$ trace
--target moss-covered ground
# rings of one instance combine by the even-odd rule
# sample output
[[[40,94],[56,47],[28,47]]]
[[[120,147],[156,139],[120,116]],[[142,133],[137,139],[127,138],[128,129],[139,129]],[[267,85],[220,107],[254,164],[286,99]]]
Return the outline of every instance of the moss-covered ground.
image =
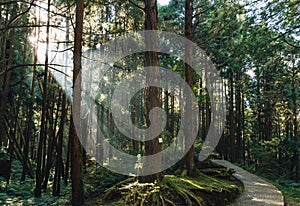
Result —
[[[107,190],[101,195],[96,198],[91,200],[88,205],[102,204],[107,205],[150,206],[192,206],[197,205],[201,206],[206,205],[216,205],[220,206],[229,204],[236,198],[239,196],[243,189],[241,183],[232,177],[233,171],[210,163],[209,165],[198,164],[193,176],[191,177],[185,175],[185,169],[179,169],[173,174],[165,174],[161,182],[149,183],[140,183],[137,178],[129,178],[116,184]]]

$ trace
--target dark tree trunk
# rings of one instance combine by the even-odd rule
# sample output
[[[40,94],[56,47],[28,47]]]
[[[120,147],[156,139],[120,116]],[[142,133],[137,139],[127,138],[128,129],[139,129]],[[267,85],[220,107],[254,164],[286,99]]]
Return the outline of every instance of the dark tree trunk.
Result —
[[[48,14],[47,24],[46,39],[46,44],[45,65],[44,77],[43,92],[43,99],[42,112],[41,123],[40,136],[38,144],[37,160],[36,177],[35,197],[39,197],[41,196],[42,172],[42,163],[43,145],[45,137],[46,125],[47,119],[46,121],[47,103],[47,92],[48,72],[48,59],[49,41],[50,21],[50,0],[48,0],[48,6],[47,10]]]
[[[73,115],[75,110],[77,116],[73,116],[73,118],[71,118],[71,124],[73,124],[71,132],[72,142],[72,160],[71,158],[72,164],[72,205],[79,206],[83,205],[84,201],[84,195],[82,179],[81,174],[81,146],[79,138],[76,132],[76,128],[80,128],[80,116],[81,94],[81,72],[82,66],[81,62],[82,48],[83,22],[84,6],[84,0],[78,0],[76,3],[76,21],[75,30],[74,53],[74,59],[73,82],[73,105],[72,109],[73,111]]]
[[[31,85],[31,89],[30,96],[32,102],[29,106],[28,111],[28,117],[25,135],[25,142],[23,151],[24,155],[24,162],[27,163],[29,158],[29,149],[31,136],[34,134],[32,134],[33,120],[33,115],[34,111],[33,108],[34,94],[35,90],[36,72],[37,54],[39,35],[39,29],[37,28],[35,28],[35,36],[37,37],[37,41],[35,45],[34,46],[34,57],[33,76]],[[23,164],[23,168],[22,172],[21,181],[25,181],[26,176],[27,172],[27,165],[25,164]],[[36,23],[38,22],[35,19]],[[32,147],[34,147],[33,144]]]
[[[157,36],[154,31],[153,35],[148,36],[148,33],[145,33],[145,42],[146,48],[153,51],[145,52],[145,67],[152,67],[149,73],[147,74],[149,78],[156,81],[156,84],[159,84],[160,79],[159,68],[159,60],[157,52],[151,52],[157,50],[158,42]],[[145,8],[145,17],[144,26],[145,30],[157,30],[157,0],[144,0]],[[146,99],[147,115],[154,107],[161,107],[161,89],[156,87],[148,87],[146,94]],[[159,142],[159,138],[161,138],[161,134],[155,138],[149,141],[145,141],[145,156],[159,153],[161,150],[161,145]],[[153,164],[144,165],[144,168],[149,171],[158,169],[159,171],[161,160],[160,156],[153,160]],[[159,182],[161,179],[161,172],[155,174],[147,176],[142,177],[141,180],[143,182],[154,182],[155,180]],[[161,119],[158,117],[154,122],[150,122],[149,118],[146,118],[147,125],[153,128],[158,128],[161,123]],[[155,135],[151,135],[156,131],[151,131],[149,135],[153,136]]]
[[[242,146],[242,124],[241,105],[241,100],[242,102],[241,95],[241,86],[240,71],[237,71],[236,80],[237,83],[236,88],[236,93],[235,97],[236,103],[236,145],[235,150],[236,152],[235,157],[236,155],[236,160],[239,161],[241,160]]]
[[[51,100],[52,104],[50,107],[50,113],[52,114],[51,116],[48,112],[48,118],[50,122],[49,125],[49,136],[48,143],[47,158],[47,162],[44,170],[44,181],[42,187],[42,189],[46,189],[47,187],[51,169],[53,164],[53,155],[55,151],[55,147],[57,143],[56,132],[57,125],[58,119],[58,114],[62,98],[61,97],[62,91],[60,90],[59,98],[57,102],[57,108],[56,115],[54,112],[55,103],[54,99],[55,91],[53,91]],[[55,114],[55,118],[54,115]]]
[[[194,103],[191,102],[192,97],[189,93],[188,91],[184,93],[187,95],[187,96],[185,104],[187,117],[185,117],[185,122],[187,123],[184,131],[185,135],[185,146],[188,151],[184,158],[184,163],[188,171],[188,175],[193,175],[194,163],[194,146],[192,134],[192,130],[193,130],[192,126],[193,124],[188,122],[194,121],[193,120],[192,113],[190,106],[190,105]],[[185,3],[185,37],[190,40],[192,40],[192,36],[193,24],[192,22],[193,18],[193,0],[186,0]],[[193,52],[191,47],[189,44],[185,46],[185,78],[187,83],[193,91],[194,84],[193,77],[193,68],[189,65],[191,65],[192,52]],[[190,149],[189,145],[192,145]]]
[[[65,167],[65,171],[64,182],[66,186],[68,184],[69,174],[70,166],[70,162],[72,147],[72,139],[71,134],[72,136],[72,129],[73,125],[72,122],[71,124],[72,120],[70,120],[69,133],[67,148],[66,160]]]
[[[62,156],[63,138],[64,134],[65,118],[66,120],[67,107],[66,96],[67,95],[63,94],[62,101],[62,108],[60,124],[58,134],[58,141],[56,147],[56,158],[55,173],[53,185],[53,194],[54,196],[58,196],[60,193],[60,185],[63,165]]]
[[[299,144],[298,139],[298,123],[297,119],[298,115],[297,110],[298,109],[297,102],[297,95],[296,90],[297,80],[299,83],[299,79],[297,77],[297,73],[295,65],[293,65],[292,87],[292,102],[293,120],[293,140],[295,145]],[[297,147],[295,147],[293,153],[293,160],[292,164],[294,165],[295,169],[295,171],[294,180],[299,181],[300,181],[299,178],[299,151],[298,153],[299,148]]]
[[[235,131],[234,113],[234,82],[233,71],[230,71],[230,91],[229,108],[229,124],[230,146],[230,160],[233,162],[237,161],[236,160],[236,154],[235,152],[236,148]]]

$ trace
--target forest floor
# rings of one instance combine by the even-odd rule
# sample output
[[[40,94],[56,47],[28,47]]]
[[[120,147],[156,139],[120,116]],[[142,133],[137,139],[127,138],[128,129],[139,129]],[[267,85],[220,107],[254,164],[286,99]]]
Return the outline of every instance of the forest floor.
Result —
[[[178,169],[175,171],[167,171],[160,183],[141,183],[135,178],[126,179],[114,185],[94,198],[90,199],[87,203],[87,205],[104,205],[115,206],[120,205],[157,206],[161,205],[166,206],[170,205],[173,206],[216,205],[221,206],[230,204],[243,192],[243,186],[241,182],[232,176],[234,170],[208,161],[205,163],[202,162],[197,164],[193,177],[186,176],[186,171],[183,169]]]
[[[235,202],[231,204],[232,206],[241,205],[252,205],[256,206],[263,205],[284,205],[283,200],[283,196],[279,190],[274,185],[275,185],[284,193],[287,206],[299,206],[298,198],[293,201],[287,201],[286,191],[277,184],[275,182],[271,184],[259,177],[248,172],[241,168],[226,161],[217,160],[216,163],[223,165],[211,164],[206,165],[202,163],[197,165],[198,171],[198,176],[192,177],[188,177],[181,173],[170,171],[166,174],[164,179],[161,184],[155,185],[151,184],[145,185],[138,185],[136,181],[129,181],[131,188],[122,186],[118,192],[116,185],[123,181],[128,181],[127,176],[119,175],[111,172],[91,162],[84,170],[84,179],[85,197],[87,205],[100,205],[124,205],[122,201],[129,201],[133,193],[137,199],[140,197],[137,193],[146,194],[144,191],[154,191],[157,195],[157,189],[162,190],[162,197],[167,197],[166,202],[170,200],[178,205],[189,205],[184,202],[190,199],[194,202],[199,200],[199,202],[203,200],[208,202],[212,199],[218,199],[217,201],[223,200],[222,205],[227,205],[235,198],[237,198]],[[14,160],[12,168],[12,174],[10,184],[6,184],[5,178],[0,178],[0,205],[69,205],[71,184],[65,186],[62,182],[62,189],[60,197],[51,196],[52,178],[50,178],[48,190],[44,190],[41,198],[34,198],[34,180],[29,178],[24,182],[20,183],[20,178],[22,167],[20,162]],[[104,202],[102,196],[109,194],[109,190],[111,197],[117,197],[113,195],[121,191],[122,195],[120,200]],[[299,196],[298,188],[294,187],[294,189],[290,195]],[[243,189],[240,182],[231,177],[239,179],[244,185],[244,190],[240,196],[239,195]],[[202,205],[221,205],[211,202]],[[143,201],[151,202],[148,197]],[[160,199],[160,195],[156,196],[152,197]],[[226,192],[225,196],[221,191]],[[212,191],[207,193],[202,191]],[[174,192],[174,196],[170,195]],[[173,205],[166,203],[165,205]],[[110,190],[107,188],[114,188]]]
[[[261,206],[270,205],[274,206],[278,205],[283,206],[284,204],[284,199],[282,193],[273,185],[269,183],[255,175],[250,173],[239,167],[234,165],[227,161],[223,160],[214,160],[213,162],[235,170],[237,172],[233,175],[237,178],[244,184],[244,191],[242,194],[233,205],[235,206],[238,205],[244,206],[248,205],[255,206]]]

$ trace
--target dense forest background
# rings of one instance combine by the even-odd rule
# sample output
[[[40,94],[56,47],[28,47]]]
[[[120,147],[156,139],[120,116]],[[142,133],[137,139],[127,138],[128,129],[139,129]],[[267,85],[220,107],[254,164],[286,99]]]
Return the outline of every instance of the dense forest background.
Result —
[[[84,200],[101,192],[126,177],[108,171],[100,166],[81,146],[89,144],[88,139],[93,132],[91,126],[93,119],[82,116],[81,144],[74,126],[78,120],[74,120],[72,114],[72,105],[79,110],[82,103],[76,92],[80,94],[80,89],[75,82],[82,68],[81,61],[91,59],[96,51],[101,51],[106,43],[115,38],[129,32],[144,30],[164,30],[184,36],[194,42],[205,51],[219,72],[223,82],[222,90],[226,96],[226,121],[221,140],[210,158],[226,159],[270,180],[282,190],[288,203],[296,205],[300,202],[299,118],[300,88],[300,0],[294,0],[254,0],[237,1],[231,0],[204,1],[200,0],[172,0],[166,5],[162,5],[153,0],[131,0],[127,1],[115,0],[102,1],[44,0],[0,0],[0,176],[0,204],[56,204],[67,204],[71,198],[73,205],[82,205]],[[132,100],[131,120],[134,125],[140,128],[146,128],[149,123],[148,112],[150,108],[160,106],[166,113],[167,123],[162,134],[151,142],[136,141],[125,137],[115,125],[112,115],[110,98],[117,86],[114,82],[123,78],[131,72],[151,63],[168,69],[182,76],[193,90],[198,100],[199,114],[199,131],[193,147],[179,164],[187,168],[188,175],[192,175],[195,162],[201,149],[211,123],[211,103],[208,91],[199,75],[195,73],[182,61],[168,55],[148,53],[128,56],[118,62],[113,73],[108,73],[105,81],[99,85],[100,90],[95,98],[100,127],[110,143],[119,149],[133,155],[144,154],[152,154],[165,148],[173,142],[180,127],[180,112],[171,90],[150,89],[139,92]],[[98,163],[114,164],[114,153],[104,148],[100,139],[97,143],[96,156]],[[161,179],[160,174],[140,180],[148,182]],[[147,95],[153,98],[148,106],[145,99]]]

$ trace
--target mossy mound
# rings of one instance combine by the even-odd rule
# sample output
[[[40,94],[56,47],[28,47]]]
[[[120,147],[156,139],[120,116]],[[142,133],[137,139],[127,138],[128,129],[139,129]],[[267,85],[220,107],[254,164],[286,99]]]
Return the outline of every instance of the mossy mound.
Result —
[[[190,206],[217,205],[219,206],[226,205],[234,200],[242,191],[242,186],[237,181],[233,181],[223,177],[221,178],[206,175],[198,170],[196,170],[194,177],[191,177],[179,175],[165,175],[160,183],[139,183],[136,179],[131,178],[117,184],[105,191],[103,198],[107,205],[112,205],[153,206]]]

